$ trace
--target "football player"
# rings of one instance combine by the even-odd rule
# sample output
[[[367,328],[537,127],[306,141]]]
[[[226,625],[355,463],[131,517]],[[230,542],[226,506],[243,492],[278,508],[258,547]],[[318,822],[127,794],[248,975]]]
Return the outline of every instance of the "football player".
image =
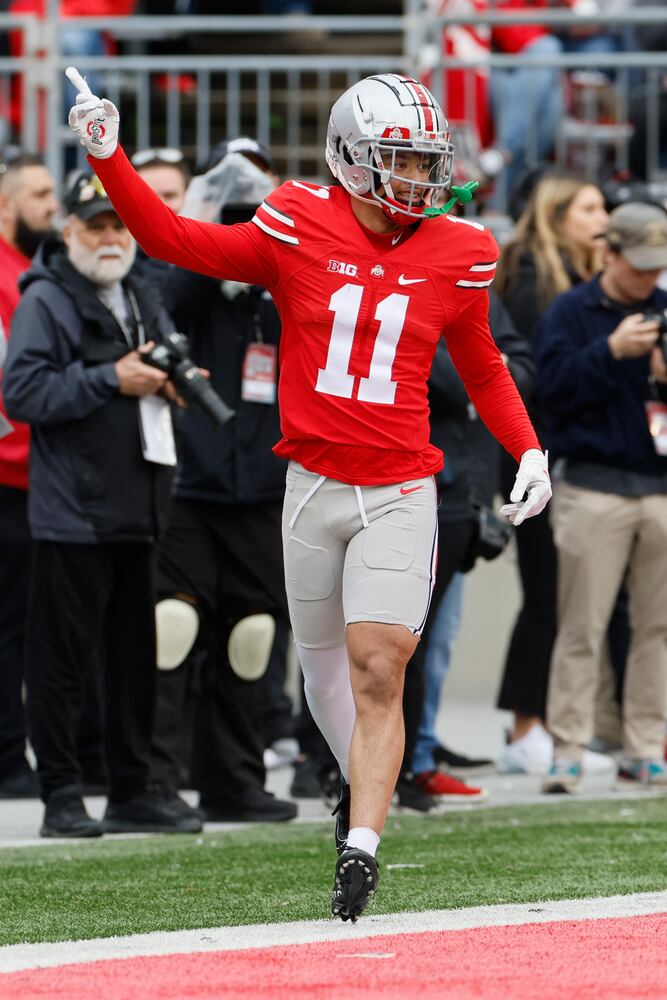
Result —
[[[402,690],[405,667],[417,644],[428,609],[435,570],[437,518],[433,474],[442,467],[443,454],[429,443],[427,380],[438,339],[442,334],[475,408],[497,439],[520,463],[508,516],[517,524],[543,510],[551,494],[547,463],[518,393],[488,330],[486,290],[493,278],[498,252],[494,238],[477,222],[449,216],[453,148],[445,115],[431,93],[415,80],[396,74],[375,75],[353,85],[333,104],[328,129],[325,157],[338,184],[331,187],[293,180],[267,196],[250,222],[230,227],[179,217],[166,208],[134,171],[118,142],[119,113],[112,103],[93,96],[75,69],[67,72],[81,90],[69,119],[117,211],[147,254],[211,276],[265,286],[270,290],[282,318],[279,393],[282,436],[274,451],[288,460],[283,526],[286,580],[292,626],[311,712],[340,764],[343,780],[336,825],[337,862],[332,899],[332,914],[356,921],[379,884],[376,853],[403,754]]]

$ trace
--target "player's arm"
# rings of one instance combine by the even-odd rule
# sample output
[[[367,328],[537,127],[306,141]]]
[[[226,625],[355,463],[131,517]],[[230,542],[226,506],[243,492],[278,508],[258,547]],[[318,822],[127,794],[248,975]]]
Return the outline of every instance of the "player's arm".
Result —
[[[457,305],[456,317],[444,331],[453,362],[480,417],[499,442],[520,464],[510,497],[511,503],[501,508],[501,512],[518,527],[526,518],[542,512],[552,494],[546,454],[542,450],[517,388],[504,362],[490,331],[488,319],[489,308],[487,287],[492,283],[498,251],[496,242],[488,231],[484,232],[468,246],[458,274],[451,275],[451,294]]]
[[[250,223],[229,227],[182,218],[173,213],[137,174],[118,144],[119,114],[114,105],[93,95],[78,72],[70,67],[66,74],[79,90],[76,106],[70,110],[69,124],[89,153],[88,160],[100,179],[118,214],[147,255],[217,278],[224,278],[272,287],[277,281],[277,265],[273,249],[259,228]]]
[[[514,381],[505,364],[489,330],[488,319],[488,295],[486,290],[469,290],[469,300],[454,322],[445,329],[444,333],[453,363],[479,416],[504,448],[519,461],[523,453],[530,449],[540,449],[540,445]]]

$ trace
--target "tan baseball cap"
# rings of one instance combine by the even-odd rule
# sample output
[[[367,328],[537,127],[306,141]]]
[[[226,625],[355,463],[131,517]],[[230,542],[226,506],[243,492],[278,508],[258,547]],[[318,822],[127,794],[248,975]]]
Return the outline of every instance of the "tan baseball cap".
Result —
[[[618,250],[636,270],[646,270],[667,269],[667,212],[657,206],[639,202],[629,202],[614,209],[610,215],[606,238],[611,247]]]

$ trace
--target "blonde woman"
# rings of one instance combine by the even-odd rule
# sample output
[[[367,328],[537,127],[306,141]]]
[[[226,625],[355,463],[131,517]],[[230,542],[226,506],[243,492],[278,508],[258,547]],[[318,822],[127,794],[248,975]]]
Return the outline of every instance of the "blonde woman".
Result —
[[[600,269],[607,215],[601,191],[591,182],[563,174],[548,174],[538,182],[522,215],[518,220],[513,238],[504,248],[494,287],[504,302],[519,332],[532,344],[535,329],[542,313],[556,295],[593,276]],[[556,556],[547,516],[532,519],[516,536],[523,602],[511,636],[497,707],[514,712],[514,726],[497,762],[500,771],[546,774],[551,762],[553,742],[543,726],[550,659],[556,630]],[[503,474],[504,493],[509,493],[513,478],[508,457]],[[538,411],[529,405],[538,435],[544,440],[544,427]]]

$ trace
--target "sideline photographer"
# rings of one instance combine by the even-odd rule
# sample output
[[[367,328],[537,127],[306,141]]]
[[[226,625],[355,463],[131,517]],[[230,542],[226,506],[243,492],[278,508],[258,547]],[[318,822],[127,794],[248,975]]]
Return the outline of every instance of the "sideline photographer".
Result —
[[[170,406],[159,394],[168,388],[167,374],[144,362],[142,354],[171,331],[171,323],[152,287],[134,266],[135,244],[96,177],[79,172],[65,195],[64,243],[47,241],[19,285],[24,293],[13,318],[2,389],[9,415],[31,426],[29,522],[35,546],[27,629],[27,714],[29,735],[37,758],[39,783],[46,806],[42,837],[93,837],[105,832],[194,832],[202,827],[197,817],[177,814],[169,803],[148,792],[148,759],[155,700],[155,548],[166,522],[175,462]],[[88,816],[83,801],[75,739],[84,701],[86,673],[94,655],[104,654],[103,741],[110,796],[102,824]]]
[[[602,643],[621,582],[627,570],[631,635],[623,700],[623,777],[653,786],[667,786],[667,766],[663,760],[667,697],[667,438],[667,368],[661,331],[667,296],[656,284],[667,264],[667,215],[661,208],[641,203],[626,203],[610,214],[603,274],[557,297],[542,319],[537,338],[538,395],[549,421],[549,450],[554,459],[560,459],[564,472],[554,492],[552,515],[558,559],[558,632],[552,660],[546,722],[554,737],[555,760],[543,789],[547,792],[573,791],[581,778],[581,754],[593,736],[593,717]]]

